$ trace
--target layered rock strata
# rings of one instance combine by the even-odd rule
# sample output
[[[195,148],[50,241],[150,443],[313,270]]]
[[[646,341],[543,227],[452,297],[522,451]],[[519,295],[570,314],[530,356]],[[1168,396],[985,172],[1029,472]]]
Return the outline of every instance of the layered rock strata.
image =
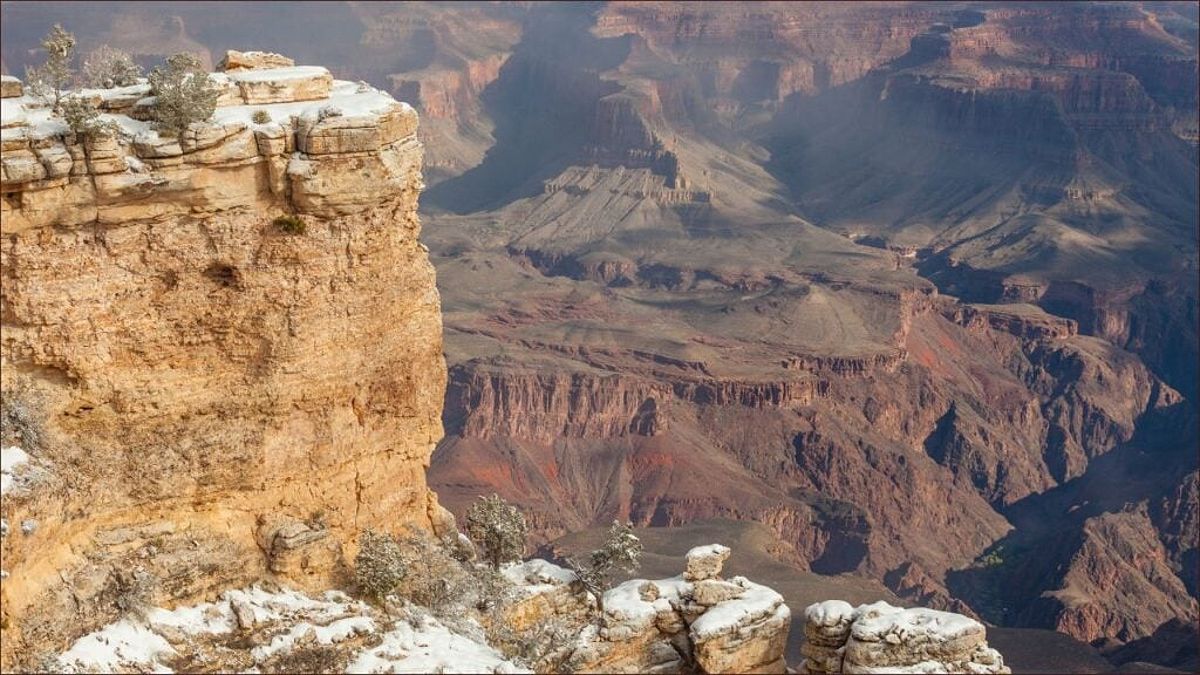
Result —
[[[3,538],[3,664],[57,645],[116,611],[116,600],[135,586],[156,602],[177,601],[273,574],[316,588],[338,578],[362,528],[429,527],[445,520],[424,480],[430,453],[442,434],[440,418],[445,381],[439,300],[417,217],[422,155],[412,108],[364,85],[332,80],[323,67],[291,67],[284,56],[231,53],[215,80],[226,90],[212,119],[166,139],[145,122],[111,111],[148,106],[146,86],[89,92],[120,131],[112,135],[75,135],[35,99],[4,82],[1,360],[5,411],[22,409],[27,425],[5,429],[5,443],[23,448],[35,473],[4,496],[4,521],[35,524]]]
[[[865,673],[882,672],[905,673],[1009,673],[1001,655],[986,644],[986,630],[979,622],[961,615],[922,608],[903,609],[879,602],[854,608],[844,601],[833,600],[814,604],[806,608],[804,630],[806,642],[802,649],[805,658],[800,667],[802,673]]]
[[[680,576],[659,580],[631,579],[604,593],[600,622],[583,626],[564,656],[565,670],[581,673],[785,673],[784,649],[791,620],[790,611],[776,591],[738,576],[725,580],[720,575],[723,563],[730,554],[730,548],[715,544],[689,550],[686,571]],[[563,607],[587,607],[587,598],[574,583],[574,574],[538,559],[505,571],[508,578],[525,586],[529,593],[509,610],[510,615],[525,617],[513,625],[528,625],[535,621],[570,621],[579,614],[564,611]],[[561,600],[574,595],[575,603]]]

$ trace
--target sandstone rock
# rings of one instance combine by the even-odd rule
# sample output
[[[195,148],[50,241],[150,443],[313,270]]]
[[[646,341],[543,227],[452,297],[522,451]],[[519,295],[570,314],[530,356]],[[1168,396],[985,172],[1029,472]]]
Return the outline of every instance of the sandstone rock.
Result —
[[[730,582],[713,579],[707,579],[695,582],[692,597],[697,604],[708,607],[723,601],[739,597],[746,590],[738,585]]]
[[[807,642],[801,649],[806,658],[801,665],[801,671],[816,673],[941,672],[1009,673],[1000,654],[987,646],[985,629],[980,623],[966,616],[922,608],[901,609],[882,602],[861,606],[849,611],[849,604],[839,601],[827,601],[809,606],[805,612],[805,633]]]
[[[256,51],[241,52],[234,50],[227,50],[223,58],[217,65],[217,70],[224,71],[267,69],[295,66],[295,61],[290,58],[277,53]]]
[[[317,100],[329,98],[333,82],[332,76],[326,68],[314,66],[293,66],[295,67],[229,71],[227,75],[237,88],[243,103],[250,105]]]
[[[248,111],[221,109],[209,123],[195,125],[178,139],[164,139],[152,130],[81,141],[48,122],[4,129],[0,202],[4,308],[0,377],[6,403],[19,372],[46,401],[45,414],[64,451],[53,459],[72,468],[72,481],[2,501],[3,520],[14,525],[35,520],[41,524],[35,536],[6,536],[0,543],[7,573],[0,605],[4,617],[2,666],[113,617],[104,580],[136,559],[161,581],[157,598],[173,604],[208,593],[218,584],[241,585],[272,574],[309,588],[324,587],[345,573],[344,546],[364,527],[453,525],[431,501],[423,470],[438,437],[445,379],[438,295],[415,211],[421,182],[421,144],[401,134],[390,110],[406,110],[412,130],[416,115],[381,92],[342,82],[331,90],[327,72],[288,77],[270,69],[233,71],[269,75],[249,88],[283,82],[277,98],[329,96],[310,105],[336,104],[361,113],[389,143],[365,152],[305,157],[311,172],[289,185],[286,167],[294,151],[295,119],[249,128]],[[269,223],[280,213],[294,213],[309,224],[305,235],[286,235]],[[186,524],[168,533],[145,528],[147,521]],[[328,528],[313,527],[318,510]]]
[[[717,544],[695,547],[686,553],[687,565],[684,574],[684,579],[690,581],[697,581],[719,577],[724,561],[730,556],[730,548]]]
[[[786,669],[783,657],[791,614],[778,593],[740,577],[725,581],[708,578],[692,583],[678,577],[653,581],[633,579],[605,592],[600,626],[585,626],[565,662],[567,669],[576,672],[645,672],[668,673],[688,672],[694,667],[708,673],[750,672],[781,673]],[[706,548],[707,574],[730,554],[726,547],[715,545]],[[708,604],[692,601],[697,595]]]
[[[12,76],[4,75],[0,77],[0,98],[10,98],[23,96],[23,86],[20,80]]]

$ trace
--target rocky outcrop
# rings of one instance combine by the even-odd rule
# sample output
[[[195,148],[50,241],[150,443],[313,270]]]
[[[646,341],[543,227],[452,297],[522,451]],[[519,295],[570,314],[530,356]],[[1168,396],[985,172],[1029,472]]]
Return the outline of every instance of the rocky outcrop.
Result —
[[[144,122],[109,113],[121,131],[111,136],[77,137],[32,98],[5,99],[2,164],[3,385],[5,406],[21,405],[35,424],[12,431],[42,477],[4,495],[3,514],[7,523],[37,522],[36,529],[3,537],[4,667],[19,653],[30,658],[111,615],[125,570],[138,569],[156,602],[179,601],[272,575],[309,587],[324,587],[342,574],[362,527],[393,528],[407,522],[427,529],[440,510],[423,474],[441,431],[440,415],[445,382],[439,301],[416,213],[422,178],[414,110],[369,87],[331,80],[324,68],[275,68],[277,57],[227,58],[228,76],[241,96],[224,98],[212,119],[175,138],[163,138]],[[274,221],[286,214],[301,224],[286,230]]]
[[[779,593],[741,577],[725,580],[720,577],[722,565],[731,552],[726,546],[714,545],[694,548],[687,555],[687,569],[681,577],[651,581],[633,578],[604,593],[600,623],[583,626],[564,660],[566,671],[584,673],[681,673],[696,670],[707,673],[785,673],[784,649],[790,624],[790,612]],[[553,573],[537,575],[534,596],[559,593],[562,586],[569,586],[574,576],[550,565]],[[561,613],[541,616],[541,620],[563,617]],[[543,561],[531,561],[525,564],[546,567]]]
[[[854,607],[844,601],[832,600],[810,605],[805,611],[805,643],[801,650],[806,658],[799,671],[809,673],[872,673],[876,672],[919,673],[1010,673],[999,653],[987,646],[984,625],[963,615],[921,608],[902,609],[882,602]]]

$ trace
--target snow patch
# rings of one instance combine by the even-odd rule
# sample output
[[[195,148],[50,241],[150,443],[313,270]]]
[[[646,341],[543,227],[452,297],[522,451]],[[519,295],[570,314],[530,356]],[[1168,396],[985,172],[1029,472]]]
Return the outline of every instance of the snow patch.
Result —
[[[347,667],[347,672],[360,673],[528,673],[532,671],[520,668],[492,648],[456,634],[432,617],[423,617],[411,623],[399,621],[394,629],[384,635],[382,643],[375,647],[364,651]]]
[[[753,583],[742,577],[735,577],[729,581],[747,589],[740,597],[718,603],[710,608],[690,625],[694,641],[702,641],[731,631],[773,614],[782,617],[790,616],[790,611],[784,603],[781,595],[768,587]]]
[[[57,666],[64,672],[118,672],[124,670],[135,669],[158,673],[168,673],[173,672],[158,662],[160,658],[173,656],[177,653],[166,640],[145,626],[127,619],[109,625],[101,630],[80,638],[64,653],[58,658]]]
[[[330,75],[328,69],[320,66],[293,66],[276,68],[247,70],[248,69],[239,69],[222,73],[227,78],[234,81],[251,82],[278,82],[302,79],[311,79]]]
[[[864,605],[856,610],[857,617],[852,628],[852,636],[857,640],[869,642],[881,641],[889,633],[898,635],[903,640],[946,642],[971,634],[983,634],[984,628],[979,622],[963,615],[924,608],[901,609],[882,602],[878,602],[871,605]]]
[[[22,448],[15,446],[11,446],[6,448],[0,448],[0,495],[7,493],[14,483],[14,476],[18,466],[28,463],[30,457]]]

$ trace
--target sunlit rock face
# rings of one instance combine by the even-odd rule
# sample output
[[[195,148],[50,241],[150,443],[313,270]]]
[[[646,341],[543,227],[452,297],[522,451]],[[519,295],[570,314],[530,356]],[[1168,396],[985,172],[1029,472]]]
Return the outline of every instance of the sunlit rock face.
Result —
[[[332,79],[322,67],[292,67],[279,55],[240,54],[225,60],[230,71],[211,75],[223,94],[215,114],[177,138],[164,138],[136,115],[148,86],[88,91],[121,131],[111,136],[81,138],[6,78],[4,88],[2,213],[3,337],[1,348],[5,405],[19,404],[38,420],[41,433],[8,439],[30,456],[2,502],[5,524],[36,523],[25,532],[16,527],[3,538],[4,663],[109,617],[128,574],[151,582],[156,600],[173,602],[271,574],[314,588],[340,578],[362,527],[430,526],[440,510],[425,481],[425,467],[442,431],[440,419],[445,381],[439,298],[416,216],[423,156],[413,109],[370,87]],[[293,215],[300,226],[275,221]]]

